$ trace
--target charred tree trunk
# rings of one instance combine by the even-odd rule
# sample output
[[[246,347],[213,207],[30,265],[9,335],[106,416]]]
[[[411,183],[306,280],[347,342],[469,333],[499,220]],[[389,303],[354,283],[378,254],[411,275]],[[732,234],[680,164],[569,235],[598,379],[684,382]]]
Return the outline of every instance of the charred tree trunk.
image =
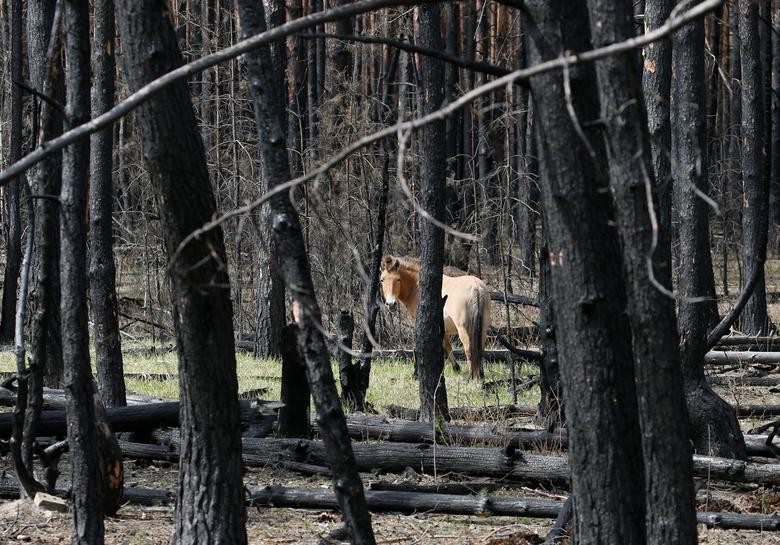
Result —
[[[112,167],[113,131],[110,127],[92,135],[90,162],[91,167],[89,204],[90,210],[90,256],[89,273],[91,306],[94,328],[98,382],[104,403],[108,406],[124,406],[126,402],[122,354],[119,330],[116,288],[116,271],[113,253],[113,231],[112,227],[113,195]],[[94,19],[92,115],[97,116],[110,109],[114,105],[115,83],[115,29],[113,0],[98,0],[95,4]]]
[[[671,543],[695,545],[698,541],[697,536],[688,423],[686,418],[682,376],[680,366],[674,301],[654,285],[648,273],[648,258],[652,259],[652,275],[665,281],[671,276],[671,250],[669,246],[654,247],[653,218],[658,208],[652,181],[647,127],[642,104],[640,63],[635,51],[596,62],[602,119],[606,119],[605,142],[617,217],[629,304],[628,312],[633,338],[633,352],[645,474],[645,513],[648,543],[660,545]],[[631,1],[588,0],[593,47],[601,47],[626,40],[634,36]],[[663,286],[671,291],[671,283]]]
[[[291,173],[296,177],[303,172],[303,161],[308,132],[307,115],[308,110],[307,77],[307,41],[301,36],[293,36],[288,39],[288,49],[289,53],[288,64],[288,101],[289,107],[287,137],[291,149],[290,158]],[[293,20],[303,16],[302,0],[293,0],[286,3],[287,20]]]
[[[19,176],[6,185],[4,193],[7,225],[6,240],[5,267],[3,277],[3,287],[2,304],[0,312],[0,342],[11,342],[14,338],[17,291],[22,257],[21,242],[21,228],[20,191],[24,180],[24,176]],[[22,0],[10,0],[10,62],[11,90],[9,162],[13,163],[21,158],[22,144],[22,100],[21,87],[15,83],[23,81],[22,21]]]
[[[342,400],[348,407],[352,408],[356,407],[357,401],[357,391],[356,374],[352,362],[352,355],[344,350],[339,346],[337,346],[337,359],[339,367],[339,376],[341,388],[341,396]],[[351,312],[347,310],[341,310],[337,327],[337,338],[340,343],[350,350],[352,349],[355,322]]]
[[[643,51],[644,67],[642,75],[643,92],[647,111],[647,118],[652,156],[653,179],[655,183],[658,206],[657,225],[658,249],[668,248],[671,252],[671,228],[672,188],[671,165],[669,153],[671,142],[670,112],[669,107],[670,101],[672,44],[670,39],[663,39],[646,46]],[[654,30],[663,24],[670,15],[674,0],[645,0],[644,24],[646,31]],[[658,267],[662,276],[656,279],[666,286],[671,285],[671,267]]]
[[[442,418],[449,421],[449,414],[444,376],[444,356],[440,331],[430,325],[437,324],[442,320],[443,310],[441,297],[444,256],[444,231],[425,217],[420,216],[419,221],[421,256],[421,267],[419,285],[420,300],[415,321],[415,361],[419,376],[420,420],[431,421]],[[420,204],[423,210],[433,218],[442,222],[444,215],[444,203],[446,167],[444,128],[444,122],[436,122],[421,129],[419,136],[422,158],[420,188]],[[443,62],[424,55],[419,62],[422,99],[422,115],[438,110],[443,104]],[[441,32],[441,16],[439,6],[420,6],[418,10],[418,44],[440,50],[444,48]]]
[[[704,104],[704,23],[700,20],[688,24],[676,32],[674,37],[671,115],[672,131],[671,157],[673,168],[675,198],[680,217],[679,235],[681,260],[678,275],[679,304],[678,327],[680,339],[680,354],[687,405],[695,451],[733,458],[742,458],[746,456],[744,441],[733,410],[709,388],[704,375],[704,358],[707,336],[710,330],[707,305],[700,301],[714,290],[711,268],[707,203],[696,194],[696,190],[706,192],[706,156],[704,119],[702,115]]]
[[[607,174],[599,170],[606,162],[600,133],[593,122],[600,117],[593,67],[583,65],[565,75],[570,77],[571,94],[566,93],[561,73],[538,75],[530,80],[538,123],[538,131],[544,214],[546,224],[553,300],[578,303],[555,305],[555,326],[569,438],[575,517],[575,541],[584,542],[645,543],[644,498],[643,472],[631,345],[631,332],[625,320],[614,320],[627,311],[618,238],[613,226]],[[591,49],[588,15],[583,2],[529,0],[529,64],[550,60],[567,50],[582,51]],[[566,103],[576,113],[576,118],[568,113]]]
[[[771,171],[769,205],[769,222],[773,232],[778,236],[777,231],[780,221],[780,0],[772,0],[771,29],[772,59],[771,80],[771,132],[772,138],[768,156],[771,157]],[[770,107],[769,103],[765,106]]]
[[[279,410],[278,429],[278,436],[283,437],[290,437],[311,438],[309,417],[310,399],[311,394],[306,375],[306,369],[297,342],[298,329],[296,325],[290,324],[282,329],[280,340],[282,363],[282,380],[280,401],[285,404]]]
[[[63,321],[63,354],[65,373],[66,409],[68,424],[68,443],[74,446],[70,454],[72,473],[72,490],[73,544],[95,545],[102,544],[104,531],[102,493],[102,477],[98,462],[92,375],[90,362],[87,301],[86,224],[88,185],[89,141],[84,139],[63,150],[63,182],[60,197],[61,268],[62,290],[61,313]],[[74,127],[90,119],[90,77],[89,12],[87,2],[65,2],[64,31],[68,69],[67,78],[67,125]]]
[[[764,169],[765,112],[764,107],[762,64],[759,31],[759,6],[757,0],[738,0],[737,8],[740,43],[741,69],[741,129],[743,190],[744,194],[742,210],[742,278],[744,284],[751,278],[756,267],[762,267],[766,256],[768,229],[768,211],[769,189]],[[747,334],[758,335],[767,333],[767,309],[765,279],[762,275],[741,315],[741,330]]]
[[[299,329],[298,340],[307,368],[307,374],[317,409],[320,428],[331,465],[336,493],[354,544],[375,544],[370,516],[366,507],[361,479],[355,467],[354,456],[347,431],[344,415],[335,385],[325,341],[321,331],[322,316],[315,294],[300,221],[287,192],[282,192],[269,200],[271,214],[269,227],[273,234],[285,283],[293,297],[293,313]],[[283,92],[273,79],[274,70],[267,47],[260,47],[247,55],[249,85],[253,100],[262,160],[262,172],[270,190],[291,178],[286,146]],[[244,36],[262,32],[265,28],[263,5],[249,0],[239,0],[237,4]]]
[[[33,396],[43,385],[37,384],[34,375],[42,376],[44,385],[55,388],[61,387],[63,380],[62,343],[60,311],[59,228],[59,206],[55,198],[36,199],[35,222],[35,250],[33,266],[33,282],[31,291],[30,364],[31,373],[30,392]],[[29,0],[28,5],[27,30],[28,62],[32,87],[64,103],[64,86],[61,67],[59,28],[55,29],[58,34],[51,34],[55,18],[55,3],[48,0]],[[59,195],[61,186],[61,154],[55,154],[38,165],[31,174],[33,194],[55,197]],[[62,114],[43,101],[40,113],[40,133],[37,140],[41,142],[58,135],[62,130]],[[40,406],[36,409],[32,399],[30,409],[40,411]]]
[[[176,544],[246,544],[245,511],[242,477],[238,392],[229,283],[222,229],[216,228],[187,244],[169,266],[173,319],[176,329],[180,383],[182,456],[179,469],[176,524],[173,540]],[[215,203],[206,163],[206,156],[186,82],[179,82],[152,98],[135,111],[137,129],[158,207],[168,255],[173,258],[185,237],[211,219],[215,213]],[[116,3],[122,41],[126,77],[131,91],[180,65],[182,60],[174,32],[161,3],[154,0],[120,0]]]
[[[539,263],[540,343],[543,357],[540,363],[540,375],[539,379],[540,395],[540,400],[537,413],[535,417],[535,422],[550,432],[561,427],[565,422],[563,392],[561,384],[555,325],[555,305],[551,293],[550,263],[548,254],[546,241],[541,249]],[[546,229],[542,236],[546,237]]]

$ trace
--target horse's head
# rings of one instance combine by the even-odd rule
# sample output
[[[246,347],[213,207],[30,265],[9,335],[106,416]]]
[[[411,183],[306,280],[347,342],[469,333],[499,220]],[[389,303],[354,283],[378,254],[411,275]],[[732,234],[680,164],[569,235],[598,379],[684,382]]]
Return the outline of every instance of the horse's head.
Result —
[[[399,299],[401,288],[400,261],[396,258],[392,256],[385,256],[383,262],[383,269],[380,276],[380,280],[382,288],[382,294],[386,307],[391,309],[395,307]]]

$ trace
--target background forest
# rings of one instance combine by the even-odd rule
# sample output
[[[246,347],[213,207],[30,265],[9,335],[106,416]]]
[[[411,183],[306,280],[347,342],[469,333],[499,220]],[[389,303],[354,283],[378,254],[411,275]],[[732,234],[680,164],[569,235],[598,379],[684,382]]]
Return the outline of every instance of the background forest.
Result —
[[[737,394],[711,388],[718,383],[704,366],[738,364],[729,371],[774,370],[778,251],[780,251],[780,8],[777,0],[469,0],[407,7],[391,0],[0,0],[0,183],[2,183],[3,273],[0,342],[15,344],[15,370],[2,386],[16,404],[7,451],[18,483],[32,497],[46,488],[54,493],[54,471],[65,449],[72,472],[73,543],[102,543],[105,529],[102,515],[119,509],[127,450],[150,456],[153,447],[170,447],[179,461],[173,543],[247,543],[247,501],[260,506],[264,491],[243,488],[245,466],[285,458],[291,438],[322,466],[313,472],[310,459],[280,462],[283,468],[331,476],[345,529],[331,535],[354,543],[375,543],[365,491],[363,445],[353,451],[356,422],[347,413],[385,411],[432,424],[455,444],[458,414],[451,398],[480,406],[512,402],[540,446],[568,450],[565,457],[517,454],[514,445],[491,455],[474,446],[460,456],[465,471],[490,476],[517,471],[570,492],[550,537],[569,520],[575,543],[696,543],[697,521],[742,528],[780,527],[777,518],[708,518],[695,510],[693,479],[715,468],[726,481],[740,471],[740,481],[775,484],[773,461],[748,456],[776,455],[772,433],[764,445],[743,434],[745,415],[771,416],[776,409],[745,409]],[[469,381],[443,368],[441,273],[485,279],[494,302],[487,381]],[[176,353],[177,373],[168,372],[157,410],[170,409],[178,434],[147,434],[149,450],[119,440],[105,423],[137,401],[133,354]],[[402,310],[380,310],[379,273],[392,265],[383,255],[420,257],[416,323]],[[284,404],[272,426],[247,420],[249,400],[270,393],[265,384],[249,389],[243,379],[272,369]],[[64,387],[68,439],[39,449],[52,391]],[[419,405],[404,407],[373,407],[419,393]],[[250,405],[256,419],[275,415],[278,405]],[[377,358],[412,354],[415,364],[398,365]],[[532,411],[516,402],[537,384]],[[311,441],[310,396],[321,442]],[[37,459],[50,479],[45,487],[32,470]]]

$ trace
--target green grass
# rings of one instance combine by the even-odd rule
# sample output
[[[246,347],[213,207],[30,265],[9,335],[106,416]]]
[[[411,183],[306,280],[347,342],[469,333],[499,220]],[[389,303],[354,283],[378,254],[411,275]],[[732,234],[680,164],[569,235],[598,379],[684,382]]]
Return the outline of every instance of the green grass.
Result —
[[[178,399],[178,374],[176,353],[160,349],[156,354],[140,353],[137,349],[143,346],[137,343],[126,343],[123,348],[128,351],[124,357],[125,374],[130,375],[169,375],[165,380],[150,379],[136,376],[127,376],[126,383],[128,393]],[[412,376],[413,369],[411,361],[394,359],[378,359],[373,362],[367,401],[382,413],[387,405],[393,404],[411,408],[419,408],[418,382]],[[279,399],[281,384],[281,365],[278,360],[253,358],[250,354],[237,353],[237,370],[239,381],[239,392],[246,392],[263,388],[267,390],[256,397],[271,400]],[[480,381],[469,380],[465,362],[461,362],[462,372],[456,374],[448,363],[445,369],[445,378],[450,406],[480,406],[512,403],[508,386],[499,388],[497,392],[484,392]],[[485,365],[485,382],[510,378],[509,366],[496,363]],[[0,371],[15,371],[14,355],[10,352],[0,352]],[[531,403],[538,400],[538,387],[520,394],[519,403]],[[517,366],[518,380],[538,372],[534,366]],[[334,376],[338,382],[338,368],[334,360],[332,367]]]

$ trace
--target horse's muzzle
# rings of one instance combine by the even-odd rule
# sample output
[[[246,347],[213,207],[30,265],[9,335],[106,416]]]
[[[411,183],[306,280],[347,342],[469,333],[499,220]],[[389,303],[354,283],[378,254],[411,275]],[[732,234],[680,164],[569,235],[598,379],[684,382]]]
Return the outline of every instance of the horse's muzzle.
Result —
[[[385,307],[389,310],[393,310],[397,306],[397,302],[395,301],[385,301]]]

